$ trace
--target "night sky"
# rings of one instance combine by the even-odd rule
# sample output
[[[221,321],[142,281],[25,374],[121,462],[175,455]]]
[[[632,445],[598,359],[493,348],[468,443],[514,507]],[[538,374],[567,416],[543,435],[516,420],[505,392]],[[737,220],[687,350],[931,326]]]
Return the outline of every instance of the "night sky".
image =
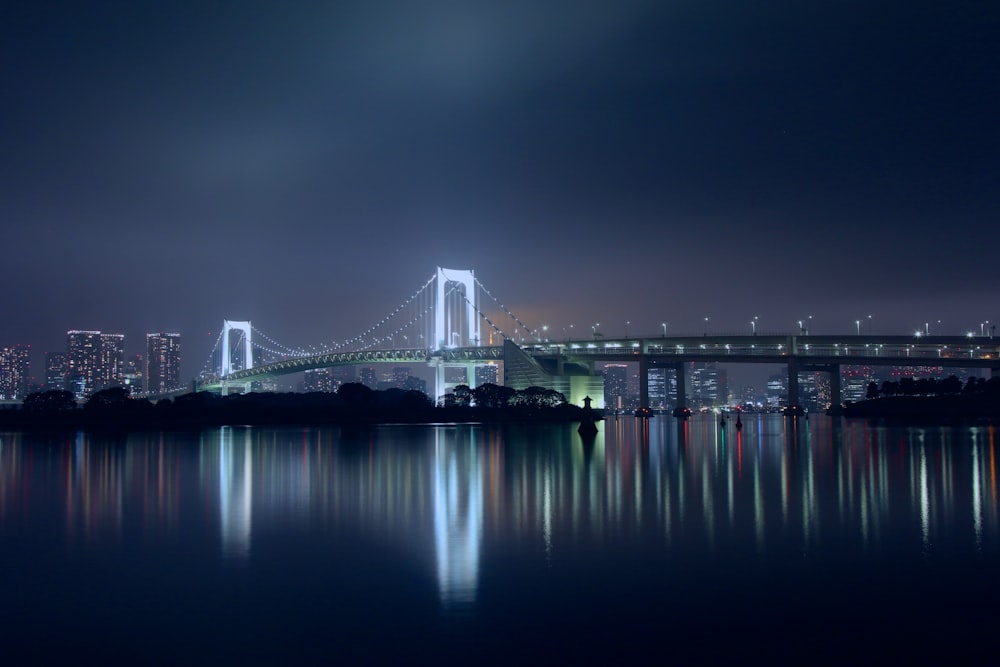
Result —
[[[186,379],[200,370],[224,319],[248,319],[290,346],[345,339],[367,327],[409,296],[439,266],[475,269],[479,279],[531,326],[602,323],[607,336],[641,332],[701,332],[705,316],[715,331],[748,332],[754,315],[762,332],[794,331],[797,320],[812,314],[815,333],[852,332],[857,318],[872,314],[875,333],[908,332],[928,320],[955,334],[1000,318],[996,295],[1000,201],[1000,11],[995,2],[506,1],[502,2],[46,2],[4,2],[0,14],[0,213],[2,236],[0,345],[29,342],[37,353],[65,348],[65,330],[76,328],[126,333],[128,354],[141,352],[145,331],[178,331],[184,334]]]

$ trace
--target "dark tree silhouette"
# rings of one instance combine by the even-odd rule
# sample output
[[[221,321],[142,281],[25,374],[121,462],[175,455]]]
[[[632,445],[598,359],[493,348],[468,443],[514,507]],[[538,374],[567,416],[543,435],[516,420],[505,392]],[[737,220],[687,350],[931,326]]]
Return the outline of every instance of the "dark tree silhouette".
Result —
[[[337,394],[344,402],[346,406],[350,408],[369,407],[375,404],[376,398],[375,391],[363,384],[357,383],[345,383],[338,389]]]
[[[89,397],[84,407],[87,410],[112,409],[125,407],[130,400],[130,393],[128,389],[124,387],[114,387],[102,390],[94,393]]]
[[[938,382],[937,387],[938,394],[949,395],[960,394],[962,390],[962,384],[959,378],[954,375],[952,375],[947,378]]]
[[[24,409],[32,411],[53,411],[72,410],[76,408],[76,402],[72,393],[64,390],[47,390],[49,391],[32,393],[27,395],[22,402]]]
[[[557,391],[536,386],[532,386],[520,391],[517,391],[514,397],[510,400],[509,405],[514,406],[519,406],[532,409],[553,408],[566,403],[565,396]]]
[[[471,405],[473,394],[469,386],[464,384],[461,384],[454,387],[453,392],[453,405],[461,407],[467,407]]]
[[[879,395],[879,390],[877,384],[873,381],[868,384],[866,396],[867,399],[876,399]]]
[[[472,390],[473,396],[477,405],[486,408],[497,409],[506,407],[516,392],[513,388],[498,385],[491,383],[485,383]]]

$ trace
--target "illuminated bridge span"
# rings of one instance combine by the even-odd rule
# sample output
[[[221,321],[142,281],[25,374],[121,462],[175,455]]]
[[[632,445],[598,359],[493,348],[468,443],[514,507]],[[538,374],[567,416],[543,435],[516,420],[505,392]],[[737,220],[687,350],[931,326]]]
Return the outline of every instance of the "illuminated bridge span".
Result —
[[[357,335],[341,341],[331,341],[305,347],[294,347],[279,342],[248,321],[224,320],[222,330],[201,376],[198,388],[249,391],[252,382],[285,374],[334,366],[376,363],[427,363],[436,368],[435,395],[440,395],[450,386],[460,382],[446,382],[446,369],[458,367],[465,371],[465,384],[475,385],[475,373],[471,370],[477,363],[494,362],[502,358],[504,341],[530,339],[538,336],[497,299],[476,277],[473,270],[439,268],[411,296],[380,320]]]
[[[455,348],[436,351],[425,349],[408,349],[366,350],[354,352],[326,353],[287,359],[233,372],[224,378],[206,381],[200,385],[200,389],[220,389],[225,382],[242,383],[257,381],[303,371],[349,365],[380,363],[460,363],[498,361],[503,359],[503,347],[492,346],[473,348]]]
[[[1000,342],[991,337],[959,336],[731,335],[724,336],[637,338],[583,342],[545,343],[526,347],[525,351],[538,361],[558,368],[568,363],[587,364],[593,373],[594,362],[638,362],[640,371],[640,405],[648,405],[648,369],[653,368],[671,368],[677,373],[678,406],[685,406],[685,365],[690,362],[760,363],[786,365],[788,372],[788,404],[798,405],[798,372],[803,371],[821,371],[829,373],[831,384],[831,402],[835,407],[841,404],[841,365],[915,366],[936,366],[958,368],[989,368],[992,374],[1000,373]]]
[[[830,373],[833,404],[840,404],[840,368],[845,365],[924,366],[987,368],[994,374],[1000,373],[1000,348],[993,336],[967,336],[781,335],[770,334],[634,337],[607,340],[595,331],[593,340],[555,341],[544,338],[514,315],[479,282],[471,270],[439,269],[409,298],[380,321],[348,340],[296,348],[284,345],[245,321],[226,321],[198,388],[224,391],[236,387],[248,392],[252,382],[308,370],[358,364],[425,363],[436,369],[435,397],[447,391],[445,368],[463,368],[466,385],[475,386],[475,365],[503,362],[504,384],[519,389],[535,385],[560,391],[576,404],[586,395],[603,397],[603,381],[596,368],[598,362],[637,362],[639,367],[641,405],[648,405],[648,370],[655,368],[673,369],[677,374],[678,406],[685,406],[685,365],[691,362],[760,363],[785,365],[788,370],[788,404],[797,405],[799,371],[824,371]]]

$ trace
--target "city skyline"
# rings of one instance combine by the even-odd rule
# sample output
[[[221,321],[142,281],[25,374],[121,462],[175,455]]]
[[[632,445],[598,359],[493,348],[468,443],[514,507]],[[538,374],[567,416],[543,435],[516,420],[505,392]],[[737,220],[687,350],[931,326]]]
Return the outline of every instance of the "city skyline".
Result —
[[[616,3],[409,4],[376,2],[225,8],[184,1],[158,8],[113,1],[94,7],[62,2],[15,3],[5,8],[1,25],[5,101],[0,206],[8,252],[0,266],[1,345],[30,344],[37,360],[72,329],[120,332],[137,344],[148,331],[175,331],[185,336],[184,378],[200,371],[224,319],[251,320],[290,346],[348,338],[379,320],[436,266],[471,267],[530,326],[585,332],[598,321],[607,335],[655,334],[665,321],[673,332],[791,332],[812,314],[814,331],[850,334],[857,325],[900,334],[926,325],[958,335],[997,319],[991,244],[1000,203],[998,99],[991,91],[1000,56],[997,15],[984,5],[945,6],[923,2],[771,3],[765,8],[730,2],[671,3],[635,1]]]

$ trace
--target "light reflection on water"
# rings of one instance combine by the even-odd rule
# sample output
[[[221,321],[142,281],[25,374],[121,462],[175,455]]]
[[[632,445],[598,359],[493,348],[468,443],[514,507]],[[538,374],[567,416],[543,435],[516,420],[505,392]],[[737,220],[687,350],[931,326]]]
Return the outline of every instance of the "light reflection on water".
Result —
[[[536,586],[522,595],[542,595],[537,583],[571,570],[594,571],[595,563],[642,563],[652,579],[674,570],[695,578],[705,563],[731,568],[753,562],[776,566],[799,562],[866,568],[878,559],[897,562],[999,557],[997,466],[995,427],[891,428],[824,418],[747,417],[743,431],[702,416],[681,424],[670,418],[607,420],[593,442],[584,443],[571,426],[386,426],[369,430],[224,428],[197,434],[138,434],[125,437],[0,434],[0,545],[54,526],[70,561],[97,548],[110,555],[142,543],[165,555],[182,550],[225,568],[272,562],[265,573],[295,568],[295,550],[314,550],[320,560],[357,549],[374,564],[373,586],[398,564],[406,564],[436,588],[438,607],[445,616],[475,614],[504,587]]]

